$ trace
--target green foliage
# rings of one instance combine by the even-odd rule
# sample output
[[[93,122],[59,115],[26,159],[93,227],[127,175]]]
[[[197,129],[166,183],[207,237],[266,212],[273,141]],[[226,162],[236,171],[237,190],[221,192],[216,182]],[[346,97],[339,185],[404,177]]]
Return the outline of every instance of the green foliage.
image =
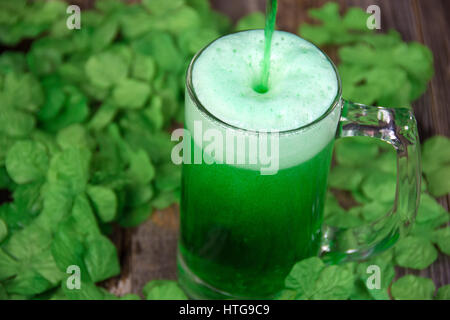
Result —
[[[156,65],[154,60],[151,56],[147,56],[138,54],[135,57],[132,67],[132,76],[137,79],[150,82],[154,77],[156,72]]]
[[[425,240],[418,237],[409,236],[400,240],[395,247],[395,253],[396,261],[399,266],[410,268],[419,269],[424,269],[430,265],[436,260],[438,255],[437,251],[434,247],[431,242]]]
[[[352,273],[344,267],[340,266],[325,266],[323,262],[316,257],[303,260],[295,265],[286,279],[286,288],[291,290],[291,294],[295,295],[295,299],[306,300],[304,299],[323,300],[327,300],[348,299],[352,291],[354,279]],[[281,293],[281,298],[286,293]]]
[[[49,161],[45,148],[45,147],[40,144],[33,141],[17,141],[10,149],[6,158],[5,165],[9,175],[14,182],[21,184],[29,183],[44,178],[48,169]]]
[[[342,18],[339,14],[339,5],[330,1],[321,8],[309,10],[309,14],[322,23],[318,25],[303,24],[299,29],[299,33],[305,38],[320,46],[327,45],[339,45],[338,55],[340,59],[339,70],[342,79],[343,93],[344,98],[371,105],[380,105],[388,107],[401,107],[410,106],[412,101],[416,99],[425,92],[427,84],[433,74],[433,57],[431,51],[426,47],[417,42],[405,43],[397,32],[392,30],[387,34],[376,33],[366,27],[366,22],[369,15],[360,8],[350,8]]]
[[[154,280],[146,284],[143,289],[143,293],[147,300],[186,300],[187,297],[175,281],[165,280]]]
[[[146,83],[135,80],[130,79],[126,79],[117,84],[114,90],[112,97],[113,101],[117,107],[134,109],[143,107],[150,94],[150,89]]]
[[[340,45],[350,43],[358,40],[369,32],[366,26],[366,23],[368,16],[364,11],[358,8],[351,8],[342,18],[339,14],[339,4],[330,1],[321,8],[309,10],[309,15],[323,23],[319,26],[306,24],[302,24],[299,29],[300,34],[306,39],[310,40],[319,45],[332,44],[338,44]]]
[[[82,282],[80,289],[72,290],[68,289],[66,285],[64,280],[61,287],[62,291],[62,297],[58,298],[60,299],[63,297],[67,299],[74,300],[117,300],[118,298],[108,292],[104,289],[97,286],[91,282]]]
[[[0,19],[0,43],[7,45],[15,45],[23,39],[36,37],[45,31],[51,29],[55,22],[60,20],[60,18],[65,16],[66,5],[64,3],[57,1],[39,1],[28,4],[25,0],[9,1],[3,0],[0,4],[2,9]]]
[[[87,61],[85,65],[85,71],[88,78],[92,84],[100,88],[108,88],[118,83],[126,78],[128,71],[128,66],[127,62],[119,53],[106,51],[90,57]]]
[[[88,194],[99,217],[102,222],[109,222],[113,221],[116,216],[117,212],[117,199],[116,195],[112,189],[106,187],[100,186],[88,186],[87,190],[87,194]]]
[[[7,237],[8,233],[8,226],[6,224],[4,220],[0,219],[0,243]]]
[[[94,235],[86,239],[85,245],[87,248],[84,260],[90,276],[93,282],[98,282],[107,279],[120,273],[120,268],[115,247],[107,238],[101,235]]]
[[[450,300],[450,285],[446,285],[441,287],[440,287],[437,292],[436,299],[439,300]]]
[[[450,192],[450,166],[446,164],[446,166],[439,168],[428,174],[425,175],[429,184],[429,189],[431,194],[437,197],[444,196]]]
[[[434,230],[433,236],[433,240],[437,245],[442,252],[448,255],[450,255],[450,228],[446,227],[448,228],[442,228],[435,231]]]
[[[430,193],[437,197],[450,193],[450,139],[442,136],[435,136],[426,141],[423,145],[422,150],[423,170],[429,186]]]
[[[235,29],[235,31],[240,31],[252,29],[264,29],[265,23],[265,17],[263,13],[259,12],[254,12],[240,19],[237,23]]]
[[[366,28],[367,14],[358,8],[349,9],[341,18],[337,3],[328,2],[322,8],[309,10],[310,16],[320,21],[320,25],[303,24],[299,29],[299,34],[318,45],[337,45],[340,62],[339,67],[345,98],[368,104],[376,104],[388,107],[408,106],[425,91],[427,83],[433,74],[433,60],[429,49],[417,43],[404,43],[397,32],[392,30],[387,34],[374,33]],[[395,274],[395,266],[411,268],[421,270],[427,268],[437,259],[438,249],[445,254],[449,254],[450,233],[448,212],[432,197],[448,194],[450,190],[447,176],[450,160],[450,138],[437,136],[425,141],[422,150],[423,168],[426,180],[422,185],[422,193],[416,221],[409,236],[400,239],[396,245],[382,254],[358,263],[347,263],[340,266],[350,271],[354,286],[347,287],[348,299],[390,299],[389,289],[394,299],[432,299],[434,292],[434,285],[430,279],[407,276],[392,284]],[[391,211],[395,196],[396,178],[396,155],[392,147],[373,138],[358,138],[337,139],[335,147],[335,163],[329,177],[329,185],[333,191],[350,194],[356,203],[345,210],[330,191],[327,196],[324,216],[325,224],[346,230],[338,240],[344,246],[353,242],[351,230],[373,223],[383,223],[382,219]],[[310,258],[297,263],[286,280],[286,288],[278,296],[283,299],[316,298],[311,292],[324,265],[318,258]],[[380,289],[369,289],[366,285],[369,275],[366,271],[370,265],[378,265],[381,270],[382,281]],[[436,298],[445,298],[448,290],[445,285]]]
[[[110,229],[113,222],[130,228],[144,222],[156,208],[163,209],[178,201],[180,184],[180,168],[172,165],[170,155],[173,144],[167,131],[183,112],[184,68],[196,52],[210,41],[231,30],[229,18],[211,10],[207,1],[144,1],[140,4],[127,5],[117,0],[95,1],[95,9],[83,11],[80,31],[66,28],[67,4],[61,1],[0,1],[0,43],[4,50],[0,56],[0,188],[11,191],[13,201],[0,205],[0,298],[101,299],[119,299],[95,284],[119,274],[120,266],[115,246],[101,231]],[[145,295],[152,299],[177,297],[186,298],[174,282],[148,285]],[[68,279],[67,268],[72,265],[80,266],[81,290],[69,290],[65,284]],[[25,39],[30,42],[31,46],[15,46]],[[121,299],[138,299],[137,295],[127,295]],[[16,51],[24,47],[29,47],[27,52]]]
[[[434,294],[435,286],[432,280],[427,278],[419,277],[412,275],[406,275],[396,281],[392,285],[391,292],[393,297],[397,300],[431,300]]]
[[[340,190],[350,192],[357,205],[345,210],[330,192],[327,196],[324,215],[325,223],[330,226],[347,229],[358,228],[379,221],[389,213],[394,201],[396,178],[396,160],[393,148],[388,145],[369,138],[347,138],[336,141],[335,156],[337,163],[331,170],[329,184],[332,190]],[[404,288],[403,279],[396,287],[396,297],[392,292],[391,284],[395,274],[394,266],[422,270],[430,266],[438,258],[438,249],[443,253],[449,255],[450,229],[447,225],[450,217],[448,213],[427,191],[426,187],[422,189],[421,200],[418,210],[416,220],[410,235],[400,239],[396,245],[385,253],[358,264],[354,274],[355,279],[353,291],[349,299],[390,299],[389,290],[391,288],[392,297],[400,299],[415,299],[432,298],[433,292],[425,295],[421,293],[423,280],[409,280],[415,287],[416,292],[409,292]],[[366,286],[368,275],[366,270],[369,265],[378,265],[381,269],[382,279],[382,288],[369,290]],[[446,161],[445,157],[438,156],[441,160],[426,160],[427,152],[431,152],[431,148],[436,142],[436,138],[432,138],[424,143],[424,163],[428,162],[428,166],[434,169]],[[439,137],[441,146],[447,142],[447,138]],[[337,240],[345,245],[345,237]],[[291,294],[284,298],[299,298]]]

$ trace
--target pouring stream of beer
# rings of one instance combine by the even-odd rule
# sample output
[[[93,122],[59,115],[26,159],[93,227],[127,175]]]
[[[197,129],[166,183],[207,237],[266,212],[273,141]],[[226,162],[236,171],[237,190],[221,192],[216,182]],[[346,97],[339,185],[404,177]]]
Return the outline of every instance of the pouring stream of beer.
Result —
[[[264,31],[265,37],[265,45],[263,65],[261,77],[261,82],[257,91],[261,93],[264,93],[268,91],[268,85],[270,70],[270,63],[271,49],[272,37],[275,27],[276,18],[277,10],[277,0],[267,0],[266,5],[266,10],[265,33]]]

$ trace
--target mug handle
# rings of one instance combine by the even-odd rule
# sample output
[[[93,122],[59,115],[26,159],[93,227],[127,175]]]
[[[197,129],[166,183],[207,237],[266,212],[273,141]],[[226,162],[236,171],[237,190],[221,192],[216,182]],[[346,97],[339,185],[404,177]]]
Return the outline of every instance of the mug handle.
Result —
[[[393,246],[399,238],[407,234],[415,219],[420,197],[421,171],[419,139],[416,120],[411,110],[406,108],[389,108],[368,106],[343,100],[342,112],[336,136],[338,138],[361,136],[372,137],[388,143],[396,150],[397,158],[397,180],[395,200],[392,209],[381,218],[369,224],[354,228],[346,229],[324,226],[323,232],[322,253],[325,260],[330,263],[337,263],[348,260],[364,259],[375,253],[381,252]]]

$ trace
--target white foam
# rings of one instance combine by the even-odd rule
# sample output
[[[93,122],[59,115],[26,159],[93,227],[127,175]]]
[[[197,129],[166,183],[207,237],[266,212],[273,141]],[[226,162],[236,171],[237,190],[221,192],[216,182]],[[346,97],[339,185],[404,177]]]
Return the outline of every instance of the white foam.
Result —
[[[201,55],[197,60],[193,70],[193,86],[199,100],[210,112],[223,121],[237,127],[253,130],[269,130],[274,129],[282,131],[298,128],[313,121],[325,113],[335,98],[338,89],[336,76],[333,67],[323,53],[310,43],[303,39],[291,33],[276,31],[273,36],[269,85],[269,92],[262,94],[258,93],[253,89],[260,79],[264,49],[264,33],[261,29],[227,35],[212,43]]]
[[[193,88],[200,103],[214,116],[226,123],[239,128],[256,131],[287,131],[307,125],[320,117],[327,111],[335,99],[338,89],[338,81],[333,67],[326,57],[312,44],[293,34],[279,31],[274,32],[269,83],[269,92],[261,94],[253,90],[258,81],[262,65],[264,45],[264,34],[262,30],[253,30],[224,36],[208,46],[197,59],[191,71]],[[334,137],[340,114],[340,104],[328,117],[304,129],[280,135],[279,150],[279,159],[280,169],[292,166],[308,160],[324,148]],[[192,131],[194,121],[202,121],[204,130],[211,128],[223,130],[228,128],[198,110],[188,93],[186,93],[186,127]],[[259,169],[260,165],[243,167]],[[254,133],[238,131],[248,136]],[[201,141],[195,141],[196,144],[201,145]]]

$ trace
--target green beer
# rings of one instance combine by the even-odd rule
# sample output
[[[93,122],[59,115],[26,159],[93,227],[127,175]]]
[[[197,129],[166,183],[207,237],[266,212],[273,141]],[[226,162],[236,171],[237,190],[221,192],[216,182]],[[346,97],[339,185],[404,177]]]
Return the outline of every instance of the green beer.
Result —
[[[301,164],[281,170],[276,175],[261,175],[259,171],[242,169],[227,165],[184,165],[183,170],[183,183],[180,250],[185,263],[198,277],[214,287],[241,297],[254,297],[265,298],[282,288],[285,278],[294,263],[304,258],[318,254],[321,238],[322,215],[328,170],[332,153],[332,142],[311,159]]]
[[[284,279],[296,261],[319,253],[321,241],[321,229],[327,178],[331,161],[333,144],[340,113],[340,107],[334,108],[338,91],[338,80],[333,66],[325,55],[313,45],[293,34],[277,31],[273,34],[271,66],[268,91],[264,93],[256,91],[261,72],[264,48],[264,32],[260,29],[228,35],[213,42],[195,58],[188,72],[188,88],[186,96],[186,128],[193,136],[184,138],[188,160],[183,165],[180,236],[178,261],[180,283],[192,298],[270,298],[283,287]],[[264,175],[261,157],[252,163],[235,163],[219,159],[218,154],[228,154],[227,139],[220,152],[209,152],[203,136],[195,133],[195,124],[200,124],[203,130],[213,129],[225,136],[230,131],[244,140],[247,147],[252,136],[257,139],[266,134],[270,136],[277,135],[277,149],[272,140],[268,144],[277,165],[277,169]],[[245,161],[252,157],[250,148],[246,148]],[[200,163],[194,163],[195,158],[204,160]]]

